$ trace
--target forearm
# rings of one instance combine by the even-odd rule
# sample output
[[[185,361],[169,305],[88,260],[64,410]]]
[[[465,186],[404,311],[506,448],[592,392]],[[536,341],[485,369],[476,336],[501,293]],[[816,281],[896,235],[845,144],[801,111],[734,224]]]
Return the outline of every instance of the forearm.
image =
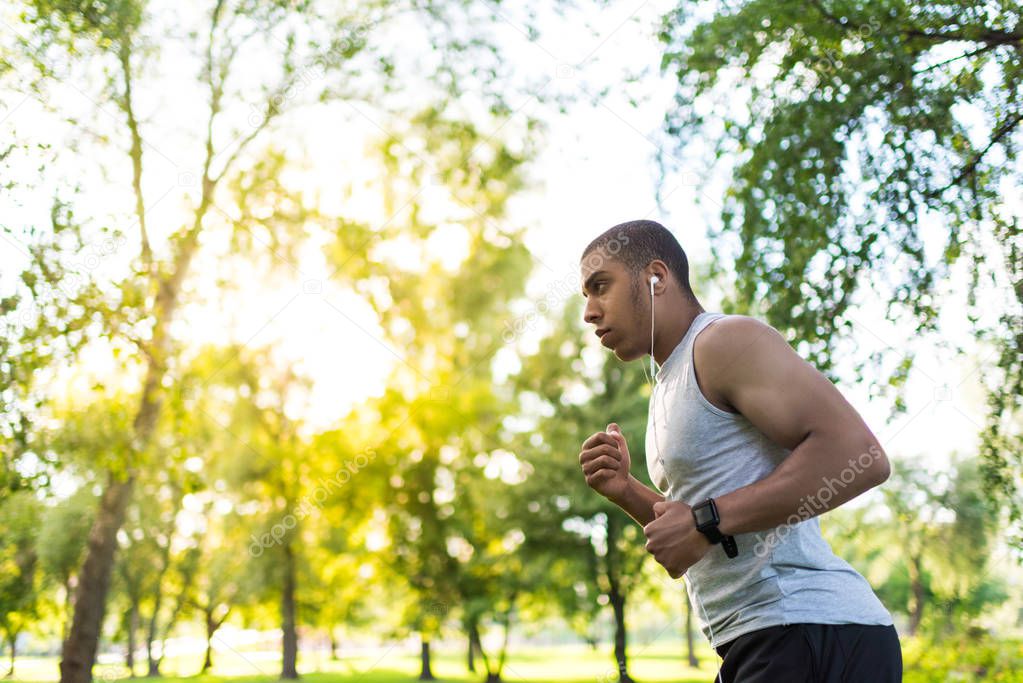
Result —
[[[721,521],[718,527],[723,534],[730,535],[767,530],[783,524],[794,524],[837,507],[884,481],[888,476],[889,464],[883,451],[872,437],[852,441],[811,435],[797,446],[775,470],[766,478],[715,499]],[[841,453],[836,453],[836,444],[840,444]],[[693,504],[701,501],[688,501]]]
[[[653,510],[654,503],[664,501],[664,497],[640,482],[635,476],[629,475],[629,486],[624,495],[620,498],[610,500],[620,507],[636,521],[640,526],[644,526],[654,520],[655,516]]]

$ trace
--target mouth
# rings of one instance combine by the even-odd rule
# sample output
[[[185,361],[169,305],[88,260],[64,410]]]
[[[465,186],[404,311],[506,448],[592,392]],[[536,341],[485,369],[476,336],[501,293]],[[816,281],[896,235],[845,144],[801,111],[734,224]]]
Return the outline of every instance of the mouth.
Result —
[[[600,328],[595,331],[596,336],[601,339],[601,342],[603,342],[603,338],[610,330],[610,328]]]

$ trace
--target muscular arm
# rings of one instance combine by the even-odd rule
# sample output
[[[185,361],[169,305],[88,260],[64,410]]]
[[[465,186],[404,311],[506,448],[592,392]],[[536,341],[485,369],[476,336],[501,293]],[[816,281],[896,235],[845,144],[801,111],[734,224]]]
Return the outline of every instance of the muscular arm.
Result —
[[[721,519],[719,529],[726,535],[765,530],[793,520],[810,518],[842,504],[886,480],[891,469],[881,445],[859,415],[827,378],[796,354],[775,329],[751,318],[736,317],[722,319],[707,328],[697,339],[694,351],[699,382],[705,394],[722,398],[774,442],[792,451],[768,477],[715,499]]]

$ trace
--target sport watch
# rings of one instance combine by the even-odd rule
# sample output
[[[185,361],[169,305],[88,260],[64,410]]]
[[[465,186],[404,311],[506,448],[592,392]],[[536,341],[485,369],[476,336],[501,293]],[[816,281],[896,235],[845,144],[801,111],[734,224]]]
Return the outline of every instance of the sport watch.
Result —
[[[711,544],[721,544],[727,556],[732,559],[738,555],[738,549],[734,537],[730,535],[723,535],[718,528],[720,521],[719,514],[713,499],[709,498],[704,501],[692,507],[692,511],[696,525],[696,529],[707,537]]]

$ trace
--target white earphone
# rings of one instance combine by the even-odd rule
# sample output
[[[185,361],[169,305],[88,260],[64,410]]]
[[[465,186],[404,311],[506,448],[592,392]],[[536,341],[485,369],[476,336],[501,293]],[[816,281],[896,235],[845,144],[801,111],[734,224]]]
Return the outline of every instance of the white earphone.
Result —
[[[653,353],[654,337],[654,301],[653,299],[655,295],[654,290],[654,285],[660,281],[659,276],[653,275],[650,279],[651,309],[651,334],[650,357],[650,361],[651,375],[655,375],[655,362]]]

